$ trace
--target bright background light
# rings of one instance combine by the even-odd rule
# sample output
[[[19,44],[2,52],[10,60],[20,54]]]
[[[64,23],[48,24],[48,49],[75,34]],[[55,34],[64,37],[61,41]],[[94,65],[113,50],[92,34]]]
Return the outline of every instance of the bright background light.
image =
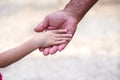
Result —
[[[76,33],[74,37],[68,46],[61,52],[57,52],[55,55],[46,57],[40,52],[37,50],[32,53],[23,59],[8,67],[0,70],[3,74],[4,80],[120,80],[120,71],[119,67],[120,61],[120,1],[118,0],[99,0],[99,1],[85,16],[79,24]],[[36,34],[33,29],[38,25],[38,23],[42,21],[46,15],[56,11],[64,8],[64,6],[70,1],[68,0],[0,0],[0,52],[4,51],[23,43],[25,41],[29,39],[34,35]]]

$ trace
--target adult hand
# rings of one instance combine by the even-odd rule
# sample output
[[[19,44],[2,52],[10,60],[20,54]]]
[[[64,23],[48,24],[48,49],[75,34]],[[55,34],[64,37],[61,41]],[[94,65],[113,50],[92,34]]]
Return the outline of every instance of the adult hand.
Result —
[[[76,31],[76,27],[78,23],[78,20],[70,13],[63,10],[59,11],[58,11],[47,16],[46,17],[43,21],[43,22],[38,25],[35,29],[36,32],[39,32],[47,30],[51,30],[62,29],[66,29],[67,31],[67,33],[74,35],[75,31]],[[64,49],[69,42],[67,42],[65,43],[60,45],[56,45],[42,49],[43,53],[45,56],[49,54],[53,54],[57,52],[58,51],[60,51]]]

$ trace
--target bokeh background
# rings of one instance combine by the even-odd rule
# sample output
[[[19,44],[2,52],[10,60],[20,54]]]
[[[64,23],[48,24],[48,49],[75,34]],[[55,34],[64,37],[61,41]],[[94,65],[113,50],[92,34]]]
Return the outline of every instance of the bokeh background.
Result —
[[[3,69],[0,69],[0,72],[2,72],[4,80],[120,80],[120,0],[99,0],[99,1],[85,16],[79,24],[76,32],[74,37],[68,46],[62,52],[58,52],[54,55],[50,55],[46,57],[40,52],[37,50],[32,53],[21,60],[15,63],[10,66]],[[0,52],[2,52],[9,49],[21,44],[29,39],[34,35],[36,34],[33,29],[38,25],[38,23],[42,21],[46,15],[56,11],[59,10],[63,9],[65,5],[70,1],[68,0],[0,0]]]

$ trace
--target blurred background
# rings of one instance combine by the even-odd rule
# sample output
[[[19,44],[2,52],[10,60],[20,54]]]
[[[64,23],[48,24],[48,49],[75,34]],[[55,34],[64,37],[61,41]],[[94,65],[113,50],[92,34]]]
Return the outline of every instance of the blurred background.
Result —
[[[3,69],[0,69],[0,73],[1,71],[3,75],[3,80],[120,80],[120,0],[99,0],[99,1],[85,16],[79,24],[76,33],[74,37],[70,43],[62,52],[58,52],[54,55],[50,55],[46,57],[40,52],[37,50],[32,53],[21,60],[15,63],[10,66]],[[9,49],[21,44],[32,37],[35,33],[33,29],[43,20],[45,16],[51,13],[64,8],[64,6],[70,1],[68,0],[0,0],[0,52],[2,52]]]

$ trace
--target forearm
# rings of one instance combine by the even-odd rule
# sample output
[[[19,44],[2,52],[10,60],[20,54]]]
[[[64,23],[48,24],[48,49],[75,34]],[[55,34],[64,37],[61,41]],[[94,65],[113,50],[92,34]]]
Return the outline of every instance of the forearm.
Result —
[[[70,2],[65,6],[64,11],[70,12],[72,16],[74,16],[76,19],[81,20],[82,18],[88,11],[98,0],[70,0]]]
[[[1,54],[0,55],[0,67],[5,67],[19,60],[27,55],[36,49],[37,49],[37,47],[33,45],[33,44],[32,40],[30,40],[25,43],[17,47],[6,51]]]

